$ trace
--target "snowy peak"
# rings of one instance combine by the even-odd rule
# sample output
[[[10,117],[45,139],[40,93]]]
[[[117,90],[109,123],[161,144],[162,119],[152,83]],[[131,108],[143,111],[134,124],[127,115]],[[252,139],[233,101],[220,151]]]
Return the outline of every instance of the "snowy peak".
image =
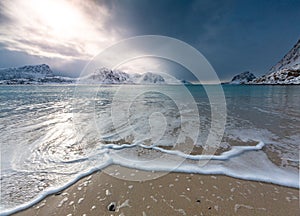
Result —
[[[14,84],[31,84],[52,83],[65,83],[65,82],[69,83],[73,81],[71,78],[67,78],[56,76],[55,77],[53,73],[49,66],[45,64],[40,64],[42,65],[30,65],[19,67],[0,69],[0,84],[5,84],[9,85]]]
[[[29,65],[17,68],[14,69],[24,72],[22,73],[29,73],[42,74],[49,77],[49,76],[53,76],[53,73],[49,66],[45,64],[40,64],[42,65]]]
[[[80,78],[80,81],[90,81],[93,83],[104,83],[108,84],[123,83],[128,83],[129,81],[129,75],[123,72],[119,71],[115,71],[105,68],[98,68],[100,69],[96,69],[93,74],[91,74],[85,77]]]
[[[0,79],[2,80],[21,79],[32,79],[39,78],[52,77],[54,76],[52,71],[49,66],[45,64],[40,64],[42,65],[31,65],[19,67],[15,67],[11,68],[0,69]]]
[[[241,74],[234,76],[230,83],[231,84],[300,84],[300,40],[299,40],[290,51],[275,65],[270,69],[268,73],[262,76],[257,78],[252,74],[248,72],[241,73]]]
[[[280,70],[287,69],[296,70],[300,70],[300,38],[298,41],[290,51],[275,65],[269,70],[269,74],[276,72]]]
[[[300,41],[299,39],[295,46],[277,63],[277,64],[273,66],[267,74],[252,81],[251,84],[300,84]]]
[[[80,83],[91,84],[95,84],[99,83],[106,84],[155,84],[161,84],[165,83],[165,82],[164,78],[160,75],[149,72],[142,74],[130,74],[117,70],[113,70],[106,68],[100,68],[95,70],[92,74],[79,78],[78,82]]]
[[[31,65],[19,67],[0,69],[0,84],[8,85],[21,84],[34,84],[67,83],[72,83],[76,82],[79,84],[139,84],[143,85],[160,84],[190,84],[186,81],[182,82],[174,78],[170,79],[164,74],[160,74],[148,72],[142,74],[138,74],[128,73],[118,70],[113,70],[106,68],[98,68],[88,75],[77,78],[72,78],[57,76],[55,76],[49,66],[45,64],[39,65]]]
[[[133,75],[133,77],[137,79],[137,82],[135,83],[146,84],[164,84],[165,82],[165,80],[161,75],[152,73],[150,72],[146,72],[148,73],[145,73],[141,75]]]
[[[281,69],[281,70],[273,72],[269,74],[267,74],[252,81],[250,84],[300,84],[300,70],[286,69]]]
[[[231,81],[230,84],[245,84],[255,79],[257,77],[252,73],[248,72],[250,71],[245,71],[247,72],[244,72],[234,76]]]

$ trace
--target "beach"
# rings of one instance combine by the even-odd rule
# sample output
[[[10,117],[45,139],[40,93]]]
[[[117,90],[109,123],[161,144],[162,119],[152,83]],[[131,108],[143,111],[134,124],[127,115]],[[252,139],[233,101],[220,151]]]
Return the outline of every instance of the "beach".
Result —
[[[188,90],[196,97],[194,101],[186,100],[179,86],[122,86],[123,97],[114,97],[121,87],[113,85],[107,86],[99,91],[97,86],[61,86],[3,86],[1,97],[6,107],[1,113],[1,196],[0,215],[20,214],[25,215],[179,215],[296,215],[299,211],[299,116],[299,87],[235,86],[224,86],[227,110],[226,124],[220,142],[216,148],[211,145],[215,140],[207,138],[219,137],[210,128],[212,119],[210,105],[203,86],[187,86]],[[124,100],[126,94],[133,98],[138,90],[147,93],[142,94],[133,101]],[[215,117],[215,126],[219,126],[220,112]],[[216,86],[207,86],[213,94],[219,95],[215,92]],[[165,92],[170,98],[166,97],[156,91]],[[179,101],[177,105],[172,101]],[[76,96],[73,91],[79,92]]]
[[[28,209],[14,214],[19,216],[40,215],[139,215],[242,215],[297,215],[299,212],[299,190],[294,188],[285,187],[271,184],[253,181],[248,181],[220,175],[207,175],[176,173],[170,173],[154,179],[162,173],[152,172],[147,172],[113,165],[108,167],[103,171],[99,171],[80,180],[68,188],[58,193],[51,195]],[[136,176],[138,180],[142,176],[153,177],[153,180],[141,181],[129,181],[121,179],[130,176]]]

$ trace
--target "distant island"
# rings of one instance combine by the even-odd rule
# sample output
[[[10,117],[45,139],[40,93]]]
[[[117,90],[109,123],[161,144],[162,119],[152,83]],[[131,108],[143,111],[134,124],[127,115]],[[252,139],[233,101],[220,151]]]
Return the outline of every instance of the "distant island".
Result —
[[[272,85],[277,84],[281,85],[292,84],[300,84],[300,39],[296,44],[279,62],[270,69],[268,73],[260,77],[256,77],[254,74],[247,71],[234,76],[228,84],[267,84]]]

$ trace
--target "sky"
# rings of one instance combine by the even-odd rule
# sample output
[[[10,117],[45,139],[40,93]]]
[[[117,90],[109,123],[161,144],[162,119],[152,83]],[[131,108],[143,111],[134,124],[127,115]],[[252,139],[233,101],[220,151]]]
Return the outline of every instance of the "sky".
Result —
[[[79,76],[86,64],[105,49],[121,40],[136,36],[147,35],[161,35],[178,39],[192,46],[202,53],[214,68],[220,80],[225,81],[231,79],[234,75],[248,70],[258,76],[264,74],[286,54],[300,38],[300,15],[300,0],[225,0],[221,1],[201,0],[96,0],[1,0],[0,5],[0,68],[46,63],[51,67],[55,74],[59,75],[75,77]],[[171,70],[182,77],[189,79],[189,72],[183,67],[173,62],[152,58],[145,58],[127,63],[119,68],[129,72],[162,71]]]

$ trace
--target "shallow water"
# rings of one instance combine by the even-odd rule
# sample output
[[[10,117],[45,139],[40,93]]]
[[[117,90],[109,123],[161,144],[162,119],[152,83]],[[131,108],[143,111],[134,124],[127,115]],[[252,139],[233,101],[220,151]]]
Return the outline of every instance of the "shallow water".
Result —
[[[42,198],[47,194],[60,190],[84,175],[112,164],[119,164],[125,166],[154,171],[174,171],[210,174],[223,174],[239,178],[269,182],[299,188],[300,98],[299,94],[300,86],[240,86],[224,85],[223,89],[226,97],[226,104],[221,104],[223,100],[212,100],[207,95],[218,99],[219,93],[214,86],[202,87],[204,86],[137,86],[133,85],[113,86],[71,86],[67,85],[49,86],[0,86],[1,188],[1,210],[3,214],[25,207]],[[221,136],[216,133],[224,130],[222,141],[207,142],[209,135]],[[226,118],[226,125],[223,129],[222,120]]]

